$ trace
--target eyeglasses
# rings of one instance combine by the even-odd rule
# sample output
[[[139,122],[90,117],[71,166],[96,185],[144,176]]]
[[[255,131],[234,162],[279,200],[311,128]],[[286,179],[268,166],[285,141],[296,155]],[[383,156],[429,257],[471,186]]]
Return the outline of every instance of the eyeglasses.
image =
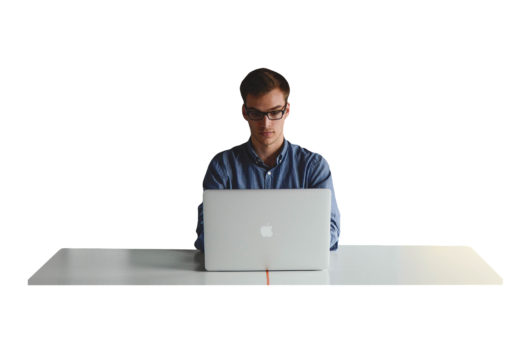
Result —
[[[255,121],[262,120],[266,115],[269,120],[278,120],[282,119],[286,110],[287,106],[287,101],[286,103],[282,109],[283,110],[276,110],[268,112],[262,112],[258,110],[254,109],[249,110],[246,106],[247,105],[244,105],[245,111],[249,119]]]

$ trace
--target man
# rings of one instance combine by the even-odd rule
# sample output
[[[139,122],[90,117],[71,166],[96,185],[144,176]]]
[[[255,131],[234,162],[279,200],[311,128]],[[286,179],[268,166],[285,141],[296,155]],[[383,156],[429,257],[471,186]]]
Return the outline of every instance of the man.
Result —
[[[283,128],[290,111],[288,100],[290,90],[288,82],[282,75],[266,68],[262,68],[250,72],[241,83],[240,89],[243,100],[242,113],[250,128],[250,139],[245,143],[216,155],[210,163],[203,182],[203,189],[276,189],[299,188],[327,188],[331,190],[330,250],[337,250],[340,231],[340,214],[336,202],[332,179],[328,164],[323,157],[291,143],[284,138]],[[198,209],[197,239],[194,246],[204,252],[203,208],[202,203]]]

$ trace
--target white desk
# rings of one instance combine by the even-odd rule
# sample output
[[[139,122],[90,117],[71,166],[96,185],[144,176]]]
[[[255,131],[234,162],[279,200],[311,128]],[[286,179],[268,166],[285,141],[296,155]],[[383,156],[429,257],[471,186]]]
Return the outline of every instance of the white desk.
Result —
[[[350,284],[365,285],[424,284],[502,284],[502,278],[469,247],[457,246],[365,246],[343,245],[337,251],[331,252],[330,267],[327,271],[269,271],[270,284],[334,284],[345,285]],[[266,273],[262,271],[248,272],[208,272],[204,270],[204,255],[194,250],[146,249],[65,249],[60,250],[28,280],[28,285],[122,285],[227,284],[267,284]]]

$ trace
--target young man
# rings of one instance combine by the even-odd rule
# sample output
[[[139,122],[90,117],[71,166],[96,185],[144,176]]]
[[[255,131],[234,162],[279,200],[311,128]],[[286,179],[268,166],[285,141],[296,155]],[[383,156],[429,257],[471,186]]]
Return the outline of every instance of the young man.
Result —
[[[203,189],[275,189],[298,188],[327,188],[331,190],[331,195],[330,250],[337,250],[340,231],[340,214],[337,206],[330,169],[327,162],[321,155],[309,151],[299,146],[292,144],[284,138],[283,127],[290,110],[288,99],[290,91],[289,84],[282,75],[266,68],[262,68],[250,72],[241,83],[240,89],[243,100],[242,113],[250,128],[250,139],[245,143],[216,155],[210,163],[203,182]],[[204,252],[203,208],[201,203],[198,209],[197,239],[194,246]]]

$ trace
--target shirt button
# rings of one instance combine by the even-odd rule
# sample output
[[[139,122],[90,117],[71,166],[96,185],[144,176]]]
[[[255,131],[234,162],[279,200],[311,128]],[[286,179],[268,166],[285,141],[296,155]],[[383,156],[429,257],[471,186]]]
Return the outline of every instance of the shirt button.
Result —
[[[270,170],[269,172],[268,170],[267,175],[269,175],[270,177],[271,173]]]

